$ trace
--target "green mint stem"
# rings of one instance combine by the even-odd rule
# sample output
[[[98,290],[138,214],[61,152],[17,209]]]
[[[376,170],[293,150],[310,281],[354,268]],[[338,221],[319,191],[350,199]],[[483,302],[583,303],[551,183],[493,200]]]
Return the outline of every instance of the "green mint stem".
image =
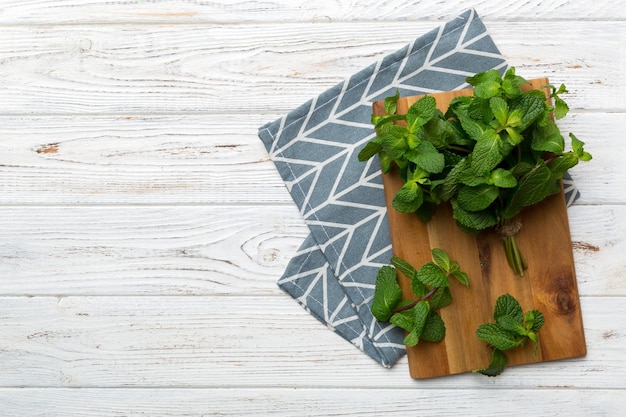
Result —
[[[448,145],[448,149],[454,150],[465,153],[469,154],[470,152],[470,150],[460,146],[452,145]]]
[[[411,303],[407,305],[400,307],[397,308],[392,311],[392,314],[411,309],[421,301],[423,301],[431,297],[439,288],[440,287],[435,287],[423,296]]]
[[[504,237],[504,243],[507,260],[510,266],[516,274],[522,277],[524,276],[524,270],[527,269],[527,264],[520,250],[516,243],[514,235]]]
[[[527,264],[516,242],[515,236],[521,228],[521,223],[517,220],[503,220],[498,229],[498,230],[503,239],[505,252],[508,264],[515,273],[522,277],[524,276],[524,270],[527,269]]]

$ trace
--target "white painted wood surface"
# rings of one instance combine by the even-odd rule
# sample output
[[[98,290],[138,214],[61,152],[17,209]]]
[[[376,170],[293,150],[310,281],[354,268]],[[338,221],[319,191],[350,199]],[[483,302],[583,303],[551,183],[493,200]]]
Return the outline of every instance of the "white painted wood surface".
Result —
[[[622,0],[422,1],[193,1],[1,0],[0,9],[0,416],[379,416],[519,415],[626,416],[626,169],[623,137],[626,130],[626,10]],[[511,368],[498,379],[461,375],[422,381],[410,380],[405,359],[385,370],[313,319],[274,284],[308,231],[256,135],[258,127],[469,7],[475,7],[504,55],[525,77],[545,76],[568,85],[572,116],[560,123],[585,141],[595,160],[572,171],[583,196],[569,211],[588,352],[584,358]]]

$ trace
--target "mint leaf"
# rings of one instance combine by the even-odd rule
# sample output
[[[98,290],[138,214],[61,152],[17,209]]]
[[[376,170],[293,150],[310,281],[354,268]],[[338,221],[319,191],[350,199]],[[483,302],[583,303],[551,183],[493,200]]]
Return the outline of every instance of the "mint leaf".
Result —
[[[515,74],[515,68],[511,66],[506,72],[503,78],[502,87],[504,91],[507,98],[516,98],[522,95],[522,92],[520,86],[524,84],[528,84],[528,81],[522,77]]]
[[[515,109],[509,113],[506,122],[506,126],[514,127],[518,127],[522,125],[523,121],[523,114],[521,110],[519,109]]]
[[[411,288],[413,293],[419,298],[423,297],[427,292],[427,288],[425,284],[423,283],[418,279],[417,278],[417,273],[416,276],[412,279],[411,284]]]
[[[473,176],[469,160],[466,158],[462,158],[464,159],[459,160],[456,165],[452,168],[446,177],[442,185],[439,196],[443,201],[448,201],[453,197],[462,181],[460,180],[467,175],[466,171],[470,170],[469,173]]]
[[[434,261],[442,270],[446,272],[450,272],[451,268],[451,261],[449,255],[443,250],[439,248],[432,248],[431,253]]]
[[[420,338],[426,341],[433,342],[438,342],[444,339],[446,332],[446,328],[444,322],[439,315],[435,311],[431,311],[428,315],[423,329]]]
[[[569,107],[565,101],[559,97],[554,97],[554,101],[555,105],[554,113],[556,120],[561,119],[566,116],[566,115],[569,111]]]
[[[463,226],[476,231],[482,230],[488,228],[497,224],[499,220],[498,217],[493,210],[484,210],[476,212],[469,212],[461,207],[456,200],[452,200],[453,214],[454,219]]]
[[[438,173],[442,172],[445,166],[444,155],[440,153],[430,141],[422,141],[415,149],[409,151],[404,155],[407,159],[414,163],[420,168],[430,173]]]
[[[550,152],[556,155],[560,155],[563,154],[565,145],[564,139],[555,123],[550,121],[545,124],[538,126],[533,130],[531,146],[533,150],[540,151]]]
[[[434,214],[437,208],[440,201],[438,198],[434,200],[427,198],[426,197],[424,201],[421,205],[416,212],[417,216],[424,222],[429,222]],[[436,192],[431,188],[431,196],[435,196]]]
[[[487,99],[491,98],[500,94],[501,90],[501,86],[500,82],[496,81],[486,81],[477,85],[474,90],[474,95],[477,97]]]
[[[523,325],[522,327],[522,322],[517,320],[513,317],[508,315],[502,315],[496,320],[496,324],[501,328],[510,332],[515,333],[520,336],[526,336],[527,332]]]
[[[491,172],[490,183],[500,188],[512,188],[517,185],[517,181],[512,173],[508,170],[502,168],[498,168]]]
[[[476,86],[482,83],[493,81],[499,82],[502,80],[499,72],[495,69],[491,69],[486,71],[478,73],[472,76],[466,78],[466,82],[472,86]]]
[[[410,263],[403,259],[399,257],[393,256],[390,261],[393,266],[400,272],[410,279],[415,279],[417,271]]]
[[[375,124],[375,129],[379,131],[379,134],[383,134],[385,133],[394,126],[398,127],[392,123],[398,121],[405,121],[405,115],[393,115],[391,116],[373,116],[371,121]]]
[[[434,311],[445,307],[451,304],[453,300],[450,289],[449,287],[440,287],[435,292],[430,298],[431,307]]]
[[[413,309],[415,317],[415,328],[418,334],[421,335],[427,320],[427,318],[430,312],[430,304],[426,301],[419,301]]]
[[[506,140],[510,145],[515,146],[523,142],[524,138],[521,133],[520,133],[513,127],[508,127],[505,129],[506,135]]]
[[[419,281],[428,286],[433,287],[446,287],[450,285],[449,279],[446,274],[442,269],[432,262],[430,262],[423,265],[418,271],[416,277]]]
[[[377,140],[372,140],[366,144],[364,148],[362,148],[358,155],[358,160],[361,162],[367,161],[377,154],[382,150],[382,146],[380,144]]]
[[[564,84],[561,84],[558,89],[553,85],[549,85],[552,91],[550,97],[554,99],[555,106],[554,111],[554,117],[558,120],[564,117],[569,111],[569,107],[563,99],[558,96],[564,93],[569,93]]]
[[[503,372],[507,365],[508,359],[505,353],[497,349],[492,352],[491,360],[487,368],[476,370],[472,372],[483,374],[490,377],[494,377],[499,375]]]
[[[519,213],[523,207],[529,206],[537,203],[541,201],[551,194],[559,192],[560,187],[553,176],[551,171],[541,159],[520,181],[505,205],[502,215],[505,219],[510,219]]]
[[[584,151],[584,142],[583,142],[576,137],[573,133],[570,133],[569,135],[571,139],[572,147],[573,150],[580,160],[584,161],[588,161],[592,159],[592,155],[587,152]]]
[[[416,132],[430,120],[435,115],[436,105],[436,100],[431,96],[424,96],[414,103],[408,110],[406,116],[406,121],[409,132]]]
[[[421,189],[413,180],[404,184],[398,191],[393,198],[392,205],[398,211],[406,213],[413,213],[420,207],[423,201],[423,193]]]
[[[395,313],[390,322],[410,332],[404,337],[404,344],[407,346],[414,346],[418,344],[420,337],[426,324],[430,309],[428,302],[424,301],[419,301],[415,306],[410,309],[403,312]]]
[[[460,283],[465,286],[469,286],[469,278],[467,273],[463,271],[459,270],[455,270],[457,271],[453,271],[450,275],[454,278]]]
[[[384,108],[387,115],[395,114],[397,109],[397,103],[400,97],[400,93],[397,89],[396,92],[394,96],[390,96],[385,98],[384,101]]]
[[[562,179],[565,173],[570,169],[578,164],[579,160],[578,156],[573,153],[566,153],[561,157],[550,162],[548,165],[553,177],[556,179]]]
[[[493,318],[497,321],[499,317],[508,316],[512,317],[516,321],[521,324],[523,319],[523,312],[521,306],[517,300],[513,296],[509,294],[505,294],[498,297],[495,305]]]
[[[412,347],[417,345],[419,341],[419,335],[416,329],[412,329],[405,337],[403,341],[404,344],[408,347]]]
[[[458,119],[463,129],[468,135],[472,139],[476,141],[480,139],[484,132],[486,128],[486,126],[468,116],[469,115],[461,113],[457,115]]]
[[[386,153],[382,152],[379,155],[380,162],[381,166],[381,169],[383,173],[387,173],[391,170],[393,161],[392,160]]]
[[[379,136],[378,139],[380,141],[380,145],[390,158],[395,159],[399,159],[403,157],[404,153],[408,150],[408,146],[404,137],[404,132],[397,129],[391,129],[390,131]],[[401,126],[395,126],[397,128]]]
[[[485,342],[497,349],[502,350],[508,350],[518,346],[518,341],[514,334],[501,328],[501,327],[493,323],[486,323],[481,325],[480,325],[476,332],[477,336],[480,340]]]
[[[545,320],[543,315],[540,311],[536,310],[531,310],[526,313],[525,318],[525,324],[528,329],[530,326],[531,331],[537,333],[543,325]]]
[[[415,325],[415,314],[412,307],[411,309],[406,310],[398,312],[392,315],[389,321],[392,324],[403,329],[403,330],[410,331],[414,329]]]
[[[476,175],[484,175],[496,167],[502,160],[503,156],[501,152],[502,145],[502,141],[499,135],[492,129],[488,129],[479,138],[474,148],[471,158],[471,167]]]
[[[406,154],[412,150],[414,150],[421,142],[421,140],[416,134],[412,133],[408,133],[406,137],[406,142],[409,149],[410,150],[406,152],[404,156],[406,157]]]
[[[546,106],[544,102],[545,98],[544,94],[540,97],[531,93],[526,93],[517,101],[513,110],[519,110],[523,115],[521,124],[518,128],[519,131],[523,131],[542,115]]]
[[[459,206],[468,211],[475,212],[483,210],[489,207],[497,198],[499,194],[499,189],[495,186],[484,184],[474,187],[464,186],[459,189],[457,200]]]
[[[437,110],[434,117],[425,125],[423,130],[424,138],[433,144],[438,150],[445,151],[450,144],[456,144],[461,142],[462,138],[460,134],[449,121],[442,118],[442,113],[438,110]]]
[[[489,180],[487,176],[483,176],[475,175],[473,171],[470,168],[469,170],[462,172],[460,176],[460,182],[465,185],[472,187],[484,184],[487,184]]]
[[[376,280],[374,296],[371,308],[371,311],[375,318],[380,321],[387,321],[390,319],[392,311],[402,299],[402,291],[397,282],[395,270],[389,266],[383,266],[379,271]]]
[[[509,110],[507,102],[503,98],[499,97],[492,97],[489,101],[489,105],[493,115],[501,126],[507,125],[507,122]]]

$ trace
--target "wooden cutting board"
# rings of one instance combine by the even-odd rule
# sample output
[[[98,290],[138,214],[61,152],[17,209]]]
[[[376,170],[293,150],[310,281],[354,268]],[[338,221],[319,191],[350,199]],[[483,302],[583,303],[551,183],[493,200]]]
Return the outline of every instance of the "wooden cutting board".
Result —
[[[494,231],[484,231],[475,236],[464,233],[456,225],[449,205],[441,205],[430,222],[424,223],[416,215],[402,213],[392,208],[391,201],[396,192],[402,185],[402,181],[395,170],[383,176],[393,254],[408,261],[417,268],[431,260],[431,247],[443,248],[470,276],[470,287],[465,287],[456,282],[452,283],[451,290],[454,300],[452,304],[439,311],[446,325],[446,337],[442,342],[436,343],[420,341],[418,345],[407,350],[411,378],[425,378],[466,372],[486,367],[490,361],[491,349],[477,338],[475,332],[480,324],[493,321],[492,314],[496,299],[502,294],[509,293],[518,299],[524,311],[539,309],[545,317],[545,323],[539,333],[539,348],[533,357],[534,344],[529,343],[523,348],[508,351],[509,365],[515,365],[584,356],[586,348],[566,205],[563,191],[520,213],[523,226],[516,240],[529,265],[523,277],[516,276],[508,266],[501,238]],[[472,94],[472,89],[433,94],[439,109],[444,113],[453,97]],[[396,109],[402,115],[420,96],[400,98]],[[406,299],[414,299],[408,278],[401,276],[400,283]],[[549,84],[547,78],[531,80],[532,88],[539,88]],[[374,113],[379,115],[384,113],[383,101],[373,104]]]

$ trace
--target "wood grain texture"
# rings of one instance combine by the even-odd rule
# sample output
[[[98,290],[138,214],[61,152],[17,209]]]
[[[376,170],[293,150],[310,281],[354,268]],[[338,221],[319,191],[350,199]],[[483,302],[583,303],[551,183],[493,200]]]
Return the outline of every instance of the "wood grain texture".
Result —
[[[388,388],[376,388],[376,395],[372,395],[372,390],[360,388],[329,389],[323,388],[240,388],[236,390],[214,388],[186,389],[151,389],[147,388],[123,389],[0,389],[0,401],[4,406],[4,417],[22,417],[26,415],[36,415],[42,417],[106,417],[133,416],[187,417],[191,415],[214,416],[225,416],[292,417],[296,414],[306,416],[334,416],[357,417],[390,414],[400,417],[410,417],[424,413],[424,404],[438,403],[437,407],[429,407],[428,415],[434,417],[446,417],[456,414],[460,409],[467,410],[467,415],[481,415],[479,410],[467,409],[469,403],[480,403],[483,409],[498,409],[498,415],[504,417],[519,417],[519,409],[530,415],[543,415],[547,408],[568,415],[582,415],[592,417],[621,415],[623,404],[619,391],[600,391],[586,398],[588,391],[579,389],[542,389],[533,394],[533,401],[528,401],[528,391],[515,389],[499,389],[487,390],[474,388],[454,389],[412,389],[396,390]],[[394,398],[381,405],[380,398]],[[191,409],[199,411],[193,414],[188,413]]]
[[[0,207],[0,275],[8,278],[0,281],[0,295],[160,295],[254,294],[279,291],[274,283],[308,232],[295,207],[262,205],[202,207],[190,206],[113,206],[96,207],[46,206]],[[607,206],[577,205],[568,209],[580,292],[583,296],[626,295],[626,270],[623,259],[626,248],[626,205]],[[231,224],[231,217],[239,217],[235,224]]]
[[[132,204],[245,204],[255,201],[259,203],[293,203],[285,186],[257,136],[257,129],[269,116],[256,115],[232,117],[227,120],[222,116],[158,116],[56,117],[13,117],[4,119],[2,139],[0,143],[0,202],[7,204],[52,204],[56,203],[101,204],[121,203]],[[250,183],[259,183],[256,187],[250,187]]]
[[[219,114],[282,113],[292,109],[388,54],[404,46],[414,38],[439,26],[440,22],[386,22],[382,21],[329,24],[231,25],[124,25],[10,26],[4,28],[0,46],[0,85],[3,89],[0,104],[3,114],[148,114],[215,113]],[[548,76],[555,82],[565,82],[570,90],[570,104],[574,110],[589,108],[617,111],[625,111],[626,81],[614,59],[625,43],[626,21],[605,22],[496,22],[489,24],[490,32],[507,60],[528,78]],[[373,32],[377,34],[375,42],[368,35]]]
[[[378,389],[382,386],[392,389],[428,390],[473,388],[489,390],[493,387],[526,390],[554,388],[608,390],[623,390],[626,359],[621,354],[626,325],[626,305],[621,297],[591,297],[581,299],[585,320],[585,332],[591,341],[586,358],[508,368],[497,380],[469,373],[452,377],[415,381],[409,377],[405,357],[391,369],[383,368],[315,320],[285,294],[262,296],[202,296],[0,297],[0,325],[4,331],[0,343],[0,363],[4,364],[0,378],[0,387],[97,388],[218,388],[234,390],[247,387]],[[606,311],[611,311],[611,320],[607,320]]]
[[[76,294],[122,295],[126,294],[169,295],[280,293],[275,281],[309,232],[293,206],[150,207],[34,207],[0,208],[0,276],[11,278],[0,282],[0,294],[61,295]]]
[[[613,20],[625,17],[624,10],[619,0],[604,0],[591,3],[584,0],[563,0],[547,2],[536,0],[515,1],[511,0],[495,3],[489,0],[466,1],[461,5],[455,2],[436,0],[427,2],[416,0],[407,1],[389,0],[384,2],[369,0],[321,2],[312,2],[304,0],[238,1],[205,2],[197,0],[167,2],[118,0],[105,2],[92,0],[42,0],[25,2],[17,0],[7,0],[2,3],[0,24],[44,24],[53,21],[65,23],[116,23],[120,22],[137,23],[180,23],[201,22],[214,23],[249,22],[291,22],[295,21],[327,23],[336,21],[367,20],[374,21],[383,20],[392,21],[421,20],[425,19],[441,21],[453,18],[465,8],[476,8],[484,19],[542,20],[547,16],[563,19],[598,19]]]

